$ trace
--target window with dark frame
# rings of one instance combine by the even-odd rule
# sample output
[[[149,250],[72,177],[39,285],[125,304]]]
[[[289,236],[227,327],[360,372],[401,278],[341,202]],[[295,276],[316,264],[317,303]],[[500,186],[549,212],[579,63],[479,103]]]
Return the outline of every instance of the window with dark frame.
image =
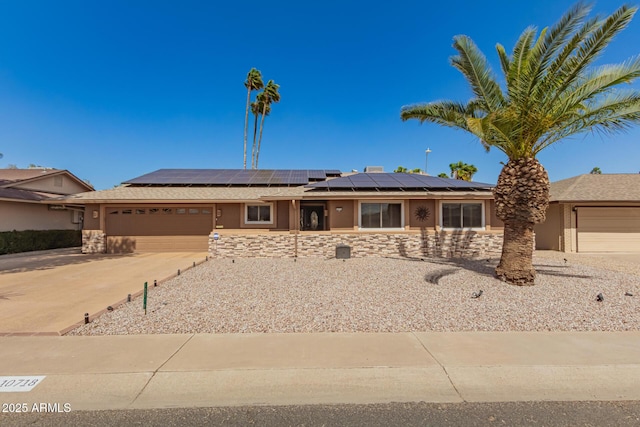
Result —
[[[360,208],[361,206],[361,228],[402,228],[402,203],[361,203]]]
[[[271,205],[246,205],[246,223],[271,223]]]
[[[445,228],[461,229],[466,228],[483,228],[482,217],[482,203],[442,203],[442,227]]]

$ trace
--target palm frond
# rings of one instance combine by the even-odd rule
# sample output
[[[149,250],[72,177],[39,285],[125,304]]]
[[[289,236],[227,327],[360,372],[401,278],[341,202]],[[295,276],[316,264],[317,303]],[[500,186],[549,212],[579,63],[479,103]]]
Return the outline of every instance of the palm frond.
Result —
[[[528,27],[523,32],[518,39],[513,50],[511,60],[510,67],[505,77],[508,95],[511,100],[526,101],[526,96],[522,80],[522,76],[527,68],[531,47],[537,31],[535,27]]]
[[[499,43],[497,44],[496,45],[496,51],[497,51],[501,66],[502,71],[505,76],[508,76],[510,68],[511,68],[511,59],[506,52],[505,48]]]
[[[504,102],[503,94],[485,57],[475,44],[469,37],[461,35],[454,38],[454,43],[453,47],[458,51],[458,55],[451,58],[452,65],[460,71],[465,76],[477,98],[484,104],[487,111],[492,111],[500,107]]]
[[[496,44],[501,69],[505,76],[507,96],[503,93],[495,79],[485,57],[467,36],[457,36],[453,45],[459,54],[451,59],[452,65],[463,73],[476,97],[465,104],[449,101],[442,101],[401,108],[402,120],[414,119],[462,129],[477,136],[484,148],[494,147],[502,151],[512,160],[534,157],[543,149],[563,138],[588,131],[610,133],[621,131],[640,122],[640,94],[637,90],[619,91],[619,84],[633,82],[640,77],[640,57],[634,57],[623,63],[592,68],[592,64],[618,33],[628,26],[636,11],[635,7],[622,6],[605,19],[588,17],[591,8],[582,1],[568,11],[556,24],[541,31],[539,35],[534,27],[529,27],[519,36],[510,56],[502,45]]]
[[[596,99],[600,95],[606,93],[616,86],[622,83],[630,83],[640,76],[640,56],[628,60],[621,64],[605,65],[594,69],[590,71],[577,82],[576,87],[562,94],[557,103],[563,107],[563,113],[579,108],[584,104]]]
[[[564,121],[558,123],[550,129],[535,147],[534,154],[538,152],[557,141],[581,133],[592,131],[598,131],[608,133],[614,133],[626,130],[635,124],[640,124],[640,93],[633,91],[613,94],[601,100],[594,102],[590,105],[585,105],[583,110],[566,116]]]
[[[591,7],[583,2],[579,2],[563,15],[559,21],[550,28],[542,31],[540,43],[537,43],[532,52],[530,64],[530,72],[532,76],[532,81],[538,81],[553,59],[566,43],[569,38],[589,14]]]
[[[450,127],[463,129],[468,131],[466,118],[469,116],[476,116],[473,110],[474,106],[469,104],[464,104],[451,101],[438,101],[432,103],[407,106],[402,107],[401,112],[401,119],[404,121],[411,119],[417,119],[420,123],[429,122],[436,123]]]
[[[587,33],[573,54],[567,58],[557,72],[561,82],[559,86],[555,91],[554,101],[566,90],[572,86],[590,64],[597,59],[605,47],[609,45],[613,38],[628,25],[634,15],[637,8],[631,8],[627,6],[622,6],[605,20],[598,23]]]
[[[264,86],[261,75],[260,71],[253,67],[248,73],[244,84],[247,89],[252,90],[261,90]]]

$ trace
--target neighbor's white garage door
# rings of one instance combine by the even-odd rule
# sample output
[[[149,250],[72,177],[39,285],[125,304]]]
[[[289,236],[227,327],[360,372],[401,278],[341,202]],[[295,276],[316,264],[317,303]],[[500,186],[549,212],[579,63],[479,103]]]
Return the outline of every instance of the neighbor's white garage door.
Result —
[[[578,207],[577,212],[578,252],[640,252],[640,207],[618,207],[614,208],[596,207]]]

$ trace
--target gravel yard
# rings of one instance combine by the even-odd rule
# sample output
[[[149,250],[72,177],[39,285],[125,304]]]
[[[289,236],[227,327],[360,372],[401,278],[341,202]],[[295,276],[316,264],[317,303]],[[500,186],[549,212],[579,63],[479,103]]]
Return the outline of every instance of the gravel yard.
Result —
[[[466,260],[428,259],[423,261],[400,258],[306,259],[262,259],[212,260],[187,271],[155,288],[150,287],[147,316],[142,309],[142,298],[135,299],[73,331],[69,335],[142,334],[165,333],[339,332],[468,331],[611,331],[640,330],[640,270],[632,264],[606,265],[599,259],[568,257],[561,253],[546,252],[536,255],[534,263],[538,272],[537,285],[532,287],[518,287],[505,284],[492,276],[498,259]],[[595,301],[600,292],[605,301]],[[473,298],[481,290],[482,296]]]

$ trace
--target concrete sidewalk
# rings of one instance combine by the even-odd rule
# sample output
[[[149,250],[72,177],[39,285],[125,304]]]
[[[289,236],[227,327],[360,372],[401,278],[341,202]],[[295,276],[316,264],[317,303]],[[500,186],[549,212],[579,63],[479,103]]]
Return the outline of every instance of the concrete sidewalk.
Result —
[[[309,404],[411,402],[456,402],[606,400],[640,400],[640,332],[601,333],[597,332],[558,333],[530,332],[460,332],[456,333],[374,333],[264,334],[208,334],[79,337],[0,337],[0,376],[46,375],[45,379],[29,392],[0,392],[0,403],[49,403],[70,404],[71,410]]]

